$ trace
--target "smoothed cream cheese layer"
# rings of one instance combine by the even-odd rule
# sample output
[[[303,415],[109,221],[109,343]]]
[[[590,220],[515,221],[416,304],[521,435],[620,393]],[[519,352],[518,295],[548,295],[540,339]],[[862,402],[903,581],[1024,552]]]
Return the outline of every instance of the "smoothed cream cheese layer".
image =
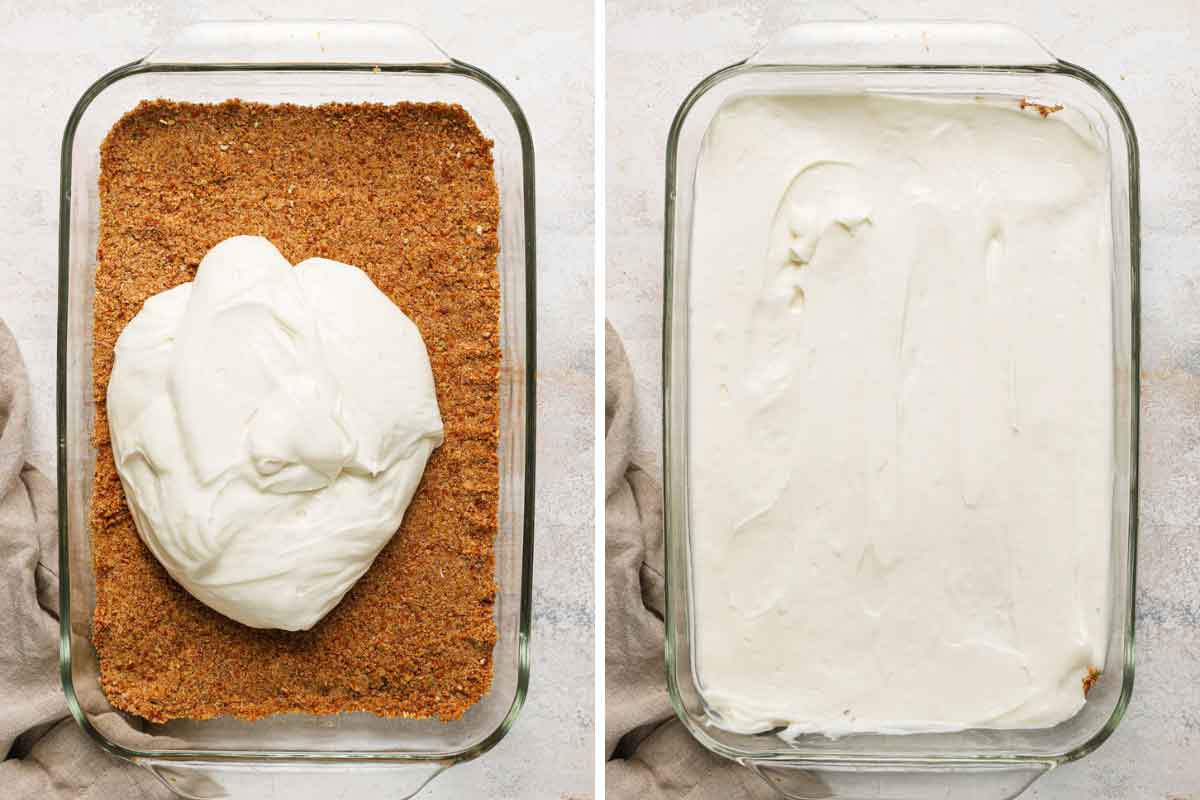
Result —
[[[202,259],[194,280],[151,297],[119,336],[106,400],[115,461],[140,537],[176,581],[207,606],[250,627],[294,630],[310,629],[339,602],[399,527],[431,453],[444,439],[428,354],[418,328],[357,267],[317,257],[293,266],[264,237],[238,236],[219,243]]]
[[[749,733],[785,727],[784,735],[1049,727],[1074,715],[1084,703],[1083,678],[1105,661],[1113,481],[1112,246],[1106,154],[1080,120],[982,102],[912,100],[864,96],[740,97],[719,110],[703,142],[695,188],[690,287],[690,490],[698,675],[705,700],[722,726]]]

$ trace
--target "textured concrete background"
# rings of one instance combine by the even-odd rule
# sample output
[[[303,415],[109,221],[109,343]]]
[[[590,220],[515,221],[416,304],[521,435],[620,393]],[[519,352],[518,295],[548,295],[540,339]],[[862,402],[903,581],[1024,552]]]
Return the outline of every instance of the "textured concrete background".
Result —
[[[1197,800],[1200,796],[1200,308],[1200,5],[1192,0],[1157,0],[1084,4],[1013,0],[965,4],[951,0],[863,0],[856,2],[673,0],[610,0],[608,10],[607,314],[625,340],[639,384],[645,464],[657,459],[660,430],[660,340],[664,150],[670,121],[682,99],[702,77],[751,53],[787,24],[805,19],[924,18],[970,17],[1015,23],[1040,39],[1054,54],[1093,70],[1115,89],[1129,109],[1140,141],[1142,189],[1142,419],[1141,528],[1137,608],[1137,677],[1130,711],[1112,738],[1092,755],[1044,777],[1027,794],[1032,798],[1095,800]]]
[[[533,798],[549,800],[590,797],[593,789],[593,408],[592,5],[586,0],[507,0],[503,2],[385,1],[330,4],[316,0],[224,0],[202,3],[157,3],[134,0],[6,0],[0,4],[0,108],[4,109],[0,141],[0,317],[14,330],[33,381],[35,463],[53,472],[57,195],[60,139],[70,110],[85,88],[109,69],[141,57],[184,24],[205,19],[319,18],[331,16],[403,21],[421,28],[452,55],[485,68],[506,85],[522,105],[534,133],[537,166],[539,287],[538,480],[532,682],[528,702],[513,731],[492,752],[437,779],[421,798]],[[281,779],[273,797],[298,800],[331,796],[329,783],[287,784]]]

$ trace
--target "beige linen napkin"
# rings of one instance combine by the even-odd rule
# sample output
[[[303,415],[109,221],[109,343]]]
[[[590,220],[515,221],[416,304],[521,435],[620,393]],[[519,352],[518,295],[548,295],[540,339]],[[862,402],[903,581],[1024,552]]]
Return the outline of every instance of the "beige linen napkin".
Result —
[[[765,800],[778,797],[772,788],[749,770],[710,753],[693,739],[673,714],[666,688],[664,661],[664,608],[662,494],[657,480],[631,460],[636,444],[634,381],[620,339],[610,325],[606,327],[606,522],[605,666],[606,670],[606,793],[611,800]]]
[[[30,395],[26,372],[16,342],[6,325],[0,320],[0,757],[0,796],[14,800],[54,800],[69,798],[88,800],[169,798],[173,795],[148,772],[112,756],[95,745],[69,716],[58,676],[58,553],[55,488],[52,482],[25,461],[29,442]],[[105,724],[129,727],[116,713]]]

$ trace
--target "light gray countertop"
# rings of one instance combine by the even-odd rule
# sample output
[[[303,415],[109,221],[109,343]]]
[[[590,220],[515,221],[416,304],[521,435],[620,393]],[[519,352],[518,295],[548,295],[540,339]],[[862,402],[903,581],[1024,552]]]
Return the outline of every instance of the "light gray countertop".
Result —
[[[1046,3],[1039,0],[990,1],[972,5],[973,18],[1012,22],[1040,39],[1055,55],[1095,71],[1119,94],[1132,116],[1141,146],[1142,226],[1142,391],[1140,534],[1137,610],[1137,676],[1130,710],[1113,736],[1098,751],[1039,780],[1026,795],[1031,798],[1183,800],[1200,796],[1200,499],[1200,8],[1191,0],[1149,0],[1137,3]],[[930,19],[961,17],[966,6],[952,0],[862,0],[856,3],[693,0],[610,0],[608,7],[607,315],[624,339],[638,383],[644,464],[659,460],[664,151],[670,122],[682,99],[702,77],[751,54],[776,31],[802,19],[859,19],[875,17]]]
[[[184,24],[205,19],[319,18],[331,16],[403,21],[422,29],[452,55],[489,70],[521,103],[534,134],[537,173],[539,266],[538,477],[532,678],[528,701],[514,729],[492,752],[469,764],[450,769],[421,794],[421,798],[511,798],[549,800],[591,797],[593,789],[593,379],[592,292],[593,288],[592,9],[589,2],[554,0],[450,3],[443,0],[412,0],[402,4],[373,0],[336,6],[314,0],[221,0],[205,3],[158,3],[147,0],[13,0],[0,5],[0,106],[5,110],[0,163],[0,314],[16,335],[31,374],[34,408],[34,463],[53,475],[59,149],[69,111],[85,89],[103,73],[146,54]],[[299,787],[280,782],[274,797],[302,800],[332,796],[330,783],[307,781]]]

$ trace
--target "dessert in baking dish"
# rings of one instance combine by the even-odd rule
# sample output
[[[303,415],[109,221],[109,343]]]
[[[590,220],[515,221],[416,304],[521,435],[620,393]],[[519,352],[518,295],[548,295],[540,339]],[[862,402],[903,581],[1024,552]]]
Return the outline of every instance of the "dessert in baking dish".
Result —
[[[823,95],[736,97],[719,110],[703,142],[696,179],[690,278],[689,466],[698,681],[713,716],[734,731],[830,734],[1049,727],[1076,714],[1105,660],[1113,483],[1112,242],[1106,152],[1068,109],[996,101]]]
[[[160,101],[141,104],[114,127],[101,150],[100,235],[94,306],[95,476],[89,513],[97,594],[93,638],[100,660],[102,685],[112,705],[154,721],[232,715],[250,719],[281,712],[324,713],[367,711],[390,716],[457,718],[489,690],[495,639],[493,543],[497,531],[499,338],[498,201],[490,144],[461,107],[442,104],[275,106],[233,101],[210,106]],[[267,603],[240,623],[188,592],[140,539],[118,473],[106,401],[118,338],[150,298],[196,279],[197,267],[215,245],[238,236],[261,237],[290,265],[316,258],[352,265],[415,326],[426,350],[437,406],[422,400],[400,417],[421,420],[413,440],[431,451],[398,527],[339,601]],[[259,467],[302,492],[344,471],[365,475],[401,462],[359,422],[393,415],[386,402],[395,374],[381,370],[374,382],[379,398],[359,391],[359,409],[376,402],[378,414],[343,415],[354,453],[327,418],[331,404],[316,380],[263,405],[265,416],[295,406],[258,432]],[[294,411],[316,415],[311,437],[293,436]],[[330,301],[341,280],[308,295],[310,305]],[[445,441],[433,450],[439,415]],[[217,470],[229,465],[217,457],[206,464]],[[186,404],[186,386],[172,396]],[[271,473],[273,458],[288,469]],[[332,384],[361,379],[347,373]],[[379,343],[385,356],[396,343]],[[381,516],[396,515],[391,501]]]

